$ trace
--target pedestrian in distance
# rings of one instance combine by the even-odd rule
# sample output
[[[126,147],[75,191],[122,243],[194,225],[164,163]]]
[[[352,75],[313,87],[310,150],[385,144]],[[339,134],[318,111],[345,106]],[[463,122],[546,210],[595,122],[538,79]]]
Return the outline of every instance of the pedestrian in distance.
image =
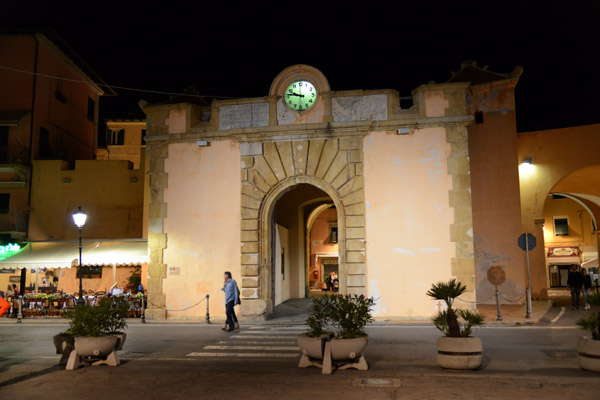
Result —
[[[229,332],[233,332],[236,327],[235,323],[237,320],[235,313],[234,306],[241,303],[239,298],[240,294],[236,281],[232,277],[231,273],[228,271],[224,273],[224,280],[225,278],[224,286],[222,289],[225,293],[226,315],[226,327],[220,328],[223,330]]]
[[[571,292],[572,308],[574,310],[579,309],[580,293],[583,287],[583,282],[581,273],[577,269],[577,265],[572,265],[569,273],[568,274],[567,285]]]
[[[591,294],[591,288],[592,284],[591,277],[587,272],[586,268],[582,268],[582,283],[583,285],[582,292],[584,303],[584,309],[590,309],[590,305],[588,303],[588,298]]]

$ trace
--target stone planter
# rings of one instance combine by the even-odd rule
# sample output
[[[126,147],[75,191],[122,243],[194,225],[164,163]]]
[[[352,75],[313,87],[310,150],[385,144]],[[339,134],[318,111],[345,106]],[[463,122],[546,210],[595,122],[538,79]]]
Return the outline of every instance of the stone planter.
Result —
[[[56,354],[61,354],[62,356],[58,364],[65,364],[67,361],[71,352],[74,348],[74,337],[70,336],[63,336],[57,335],[53,337],[53,342],[56,350]]]
[[[66,368],[68,370],[75,370],[88,361],[87,357],[99,358],[100,359],[91,365],[100,365],[105,364],[111,366],[118,366],[120,363],[116,353],[117,349],[116,348],[119,338],[115,335],[108,335],[110,336],[90,337],[74,337],[74,349],[70,354]],[[82,356],[84,359],[82,362]]]
[[[297,340],[298,345],[303,355],[307,356],[310,358],[318,360],[322,360],[324,351],[325,343],[330,337],[329,335],[322,335],[319,337],[311,337],[304,334],[300,334],[302,335],[298,335]]]
[[[483,357],[482,353],[483,349],[481,340],[476,337],[451,337],[443,336],[438,339],[436,347],[437,351],[437,362],[440,367],[450,369],[468,370],[476,369],[481,366]]]
[[[116,350],[122,350],[124,344],[126,340],[127,334],[125,333],[116,333],[111,336],[116,336],[117,338]]]
[[[74,346],[79,355],[83,357],[90,357],[92,356],[97,357],[106,356],[116,349],[118,339],[116,336],[110,335],[111,336],[88,337],[75,337],[75,341]]]
[[[360,357],[363,353],[368,343],[368,336],[358,338],[348,339],[335,338],[330,340],[331,348],[331,354],[334,361],[342,360],[355,359]]]
[[[591,337],[588,336],[578,339],[576,350],[577,349],[579,367],[584,370],[592,371],[596,372],[600,372],[600,340],[593,340]]]

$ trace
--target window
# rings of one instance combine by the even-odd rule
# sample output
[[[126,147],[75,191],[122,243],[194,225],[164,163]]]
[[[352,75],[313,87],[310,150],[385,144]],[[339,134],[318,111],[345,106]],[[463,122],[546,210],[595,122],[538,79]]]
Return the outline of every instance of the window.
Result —
[[[0,162],[7,162],[8,160],[8,145],[9,131],[9,127],[7,126],[0,126]]]
[[[568,218],[569,217],[554,217],[554,232],[555,236],[565,236],[569,235]]]
[[[88,97],[88,98],[87,119],[92,122],[96,121],[95,120],[95,101],[92,99]]]
[[[1,193],[3,194],[0,194],[0,214],[8,214],[9,212],[10,198],[10,194],[5,193]]]
[[[125,130],[123,129],[119,129],[121,130],[109,130],[107,131],[107,135],[106,144],[109,145],[123,145],[124,143]]]
[[[142,129],[141,134],[141,144],[142,146],[145,145],[145,139],[144,141],[146,134],[146,129]]]
[[[476,112],[475,113],[475,120],[476,124],[480,124],[484,122],[484,118],[483,113],[484,112],[478,111]]]
[[[39,155],[41,157],[48,157],[52,155],[52,149],[50,145],[50,134],[48,130],[44,128],[40,127],[38,149]]]

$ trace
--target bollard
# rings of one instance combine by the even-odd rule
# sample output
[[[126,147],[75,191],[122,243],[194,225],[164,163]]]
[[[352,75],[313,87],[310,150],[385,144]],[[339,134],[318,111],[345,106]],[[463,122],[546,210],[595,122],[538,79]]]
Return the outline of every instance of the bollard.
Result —
[[[212,323],[210,322],[209,305],[209,294],[207,294],[206,297],[206,323],[208,324]]]
[[[22,311],[22,303],[23,303],[22,299],[23,299],[21,295],[20,294],[18,302],[18,306],[17,323],[22,323],[22,316],[23,318]]]
[[[145,296],[142,296],[141,303],[142,310],[141,321],[144,325],[146,323],[145,316],[145,308],[146,310],[145,301]]]
[[[496,292],[497,310],[497,321],[502,321],[501,311],[500,302],[500,293],[496,287]]]

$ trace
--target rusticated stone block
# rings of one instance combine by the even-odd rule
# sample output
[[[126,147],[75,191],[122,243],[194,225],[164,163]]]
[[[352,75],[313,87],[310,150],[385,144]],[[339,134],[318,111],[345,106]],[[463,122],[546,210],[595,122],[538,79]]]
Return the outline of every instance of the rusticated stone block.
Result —
[[[275,143],[264,143],[264,157],[278,182],[286,178],[285,171],[281,162],[277,147]],[[262,176],[262,170],[261,173]]]
[[[318,179],[323,179],[330,166],[337,155],[338,151],[338,143],[337,139],[327,139],[323,147],[323,149],[315,175]]]
[[[242,194],[241,199],[241,206],[247,208],[258,210],[260,209],[261,204],[261,200],[254,198],[244,194]]]
[[[299,142],[292,142],[292,144],[294,159],[295,170],[298,175],[305,175],[306,173],[308,155],[309,141],[301,141]]]
[[[259,173],[270,186],[275,186],[278,182],[277,178],[271,169],[271,168],[263,156],[256,156],[255,159],[255,165],[254,169]]]
[[[259,272],[259,268],[258,265],[242,265],[241,268],[241,275],[244,276],[258,276]]]
[[[277,142],[276,145],[285,173],[286,177],[296,176],[294,159],[292,153],[292,142]]]
[[[308,156],[306,172],[307,175],[314,176],[320,159],[324,144],[325,144],[325,140],[311,140],[309,143]]]
[[[258,298],[258,289],[246,289],[246,288],[241,290],[241,295],[242,299],[251,299]]]
[[[365,252],[363,251],[348,251],[346,252],[347,256],[347,262],[350,263],[364,263],[366,260]]]
[[[451,267],[452,275],[458,276],[459,275],[475,275],[475,264],[473,258],[452,258],[451,263]]]
[[[347,216],[346,219],[346,227],[364,227],[365,225],[365,221],[364,216]]]
[[[365,229],[366,228],[363,227],[359,228],[346,228],[346,239],[364,239],[365,237]]]
[[[343,137],[339,139],[339,146],[340,150],[357,150],[362,149],[362,142],[363,138],[361,137],[354,136],[350,137]]]
[[[167,204],[165,203],[151,203],[149,206],[149,218],[158,218],[162,219],[167,217]]]
[[[254,157],[250,156],[244,156],[246,157],[241,157],[241,166],[243,169],[252,168],[254,165]]]
[[[470,191],[466,190],[449,190],[449,203],[450,207],[467,207],[471,208],[471,195]]]
[[[242,288],[258,288],[259,286],[259,281],[257,277],[243,277],[242,280]]]
[[[243,219],[254,219],[258,218],[259,210],[257,209],[246,208],[242,207],[241,211],[241,215]]]
[[[268,193],[271,188],[271,186],[255,169],[251,169],[249,170],[248,171],[248,182],[255,186],[263,192]]]
[[[364,275],[366,272],[366,267],[364,263],[351,263],[347,264],[347,274],[350,275]]]
[[[347,238],[346,243],[346,249],[350,251],[364,251],[365,249],[365,243],[364,239],[354,239],[348,240]]]
[[[346,279],[348,288],[349,287],[364,287],[366,284],[366,279],[364,275],[347,275],[347,279]]]
[[[450,239],[452,242],[467,241],[473,241],[473,232],[472,225],[468,224],[451,224],[450,227]]]
[[[452,188],[455,190],[467,190],[471,188],[470,174],[455,174],[453,175],[452,176]]]
[[[472,292],[476,291],[475,290],[475,279],[474,275],[460,275],[456,276],[457,280],[467,287],[467,291]]]
[[[352,216],[355,215],[364,215],[365,212],[364,203],[359,203],[346,207],[345,206],[345,211],[346,215]]]
[[[363,202],[364,200],[364,189],[360,189],[356,191],[351,193],[344,197],[343,196],[342,202],[344,206],[347,206]]]
[[[334,160],[326,174],[324,178],[325,181],[331,183],[335,179],[348,163],[347,156],[347,152],[338,152]]]
[[[165,278],[166,276],[166,266],[165,264],[153,263],[152,262],[148,264],[148,273],[149,277],[154,278]]]
[[[467,141],[468,133],[467,128],[463,126],[449,126],[445,128],[446,130],[446,140],[448,143],[465,142]]]
[[[151,248],[159,248],[163,249],[167,247],[167,234],[149,234],[148,237],[148,247]]]
[[[251,253],[247,254],[242,254],[241,257],[241,263],[244,264],[250,264],[255,265],[259,264],[259,257],[258,253]]]
[[[248,220],[242,220],[241,223],[241,230],[258,230],[258,220],[254,219],[250,219]]]
[[[468,174],[470,171],[470,164],[468,158],[462,157],[451,157],[447,159],[448,174]]]
[[[349,160],[351,163],[355,163],[362,162],[363,160],[362,154],[363,154],[362,150],[351,150],[349,151],[348,152],[349,156]]]
[[[242,253],[246,254],[247,253],[257,253],[259,249],[258,242],[243,242],[241,248]]]
[[[241,231],[241,241],[244,242],[258,242],[258,231]]]

